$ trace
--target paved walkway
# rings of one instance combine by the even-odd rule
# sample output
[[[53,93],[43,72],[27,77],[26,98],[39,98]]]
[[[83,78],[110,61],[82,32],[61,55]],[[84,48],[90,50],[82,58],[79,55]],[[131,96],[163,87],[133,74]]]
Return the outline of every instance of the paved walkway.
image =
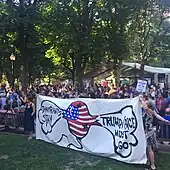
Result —
[[[170,147],[169,142],[164,142],[164,144],[158,144],[159,150],[162,151],[166,152],[170,152]]]

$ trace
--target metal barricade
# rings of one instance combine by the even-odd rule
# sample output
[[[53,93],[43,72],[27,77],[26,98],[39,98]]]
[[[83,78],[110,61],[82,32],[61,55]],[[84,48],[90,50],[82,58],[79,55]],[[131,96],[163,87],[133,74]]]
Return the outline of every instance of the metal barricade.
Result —
[[[157,127],[157,134],[158,140],[163,141],[170,141],[170,125],[161,124],[161,122]]]
[[[22,128],[24,127],[24,121],[23,123],[24,119],[24,113],[12,113],[0,112],[0,124],[2,128],[3,126],[5,127],[9,126],[7,127]]]

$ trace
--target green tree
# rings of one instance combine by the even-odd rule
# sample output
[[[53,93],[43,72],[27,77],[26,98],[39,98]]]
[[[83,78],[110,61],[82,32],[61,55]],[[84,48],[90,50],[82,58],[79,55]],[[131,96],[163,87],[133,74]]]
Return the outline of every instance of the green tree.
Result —
[[[84,0],[76,1],[71,1],[67,0],[55,2],[53,1],[45,7],[44,15],[49,19],[45,28],[51,28],[48,38],[47,38],[51,47],[47,52],[47,57],[51,57],[61,65],[71,77],[74,83],[75,80],[78,84],[79,89],[83,87],[82,79],[84,74],[88,69],[91,63],[97,63],[97,57],[100,61],[100,59],[97,55],[99,56],[101,51],[100,52],[96,50],[96,44],[97,34],[94,29],[96,25],[95,14],[96,1]],[[92,66],[95,67],[95,65]]]
[[[72,79],[77,81],[79,87],[83,87],[82,84],[82,80],[84,73],[101,67],[101,62],[108,62],[112,63],[117,69],[119,64],[127,55],[127,37],[126,26],[136,4],[131,5],[131,1],[128,0],[124,1],[115,1],[97,0],[99,1],[91,0],[84,0],[72,1],[66,0],[62,1],[51,1],[44,9],[44,16],[48,22],[46,22],[47,26],[41,28],[45,28],[44,33],[50,32],[47,38],[46,35],[47,41],[51,48],[47,51],[47,57],[50,57],[57,61],[59,65],[67,70]]]
[[[99,27],[98,32],[102,35],[103,45],[103,49],[102,49],[105,53],[105,61],[107,61],[113,65],[113,69],[115,70],[116,82],[118,84],[119,84],[119,80],[122,61],[127,58],[128,54],[128,48],[127,43],[128,45],[127,38],[128,33],[127,30],[127,25],[131,20],[133,15],[132,15],[135,11],[137,5],[136,1],[122,0],[118,0],[114,1],[110,0],[106,1],[107,0],[100,0],[102,1],[98,1],[98,11],[99,15],[98,18],[100,22],[99,23]]]
[[[133,20],[130,21],[128,26],[129,40],[130,58],[134,61],[140,63],[141,63],[141,78],[145,77],[144,76],[144,67],[146,64],[150,64],[155,62],[156,61],[161,57],[161,53],[164,51],[165,53],[165,49],[162,41],[166,35],[168,30],[164,30],[165,18],[163,17],[163,13],[166,7],[159,3],[155,0],[149,0],[151,1],[146,1],[141,5],[139,5],[134,14],[135,14]]]
[[[20,64],[19,68],[21,73],[20,78],[22,82],[22,85],[25,91],[26,91],[31,73],[32,73],[32,68],[38,68],[36,67],[35,67],[35,63],[41,65],[41,63],[42,59],[40,58],[40,62],[39,63],[35,62],[31,62],[36,59],[34,58],[40,57],[44,58],[45,53],[46,49],[46,44],[43,44],[43,43],[40,38],[39,25],[44,21],[41,14],[41,8],[44,4],[46,2],[47,4],[47,1],[27,0],[21,0],[17,1],[11,0],[6,1],[6,3],[2,2],[1,3],[1,8],[2,8],[0,17],[2,17],[1,23],[2,27],[1,36],[2,42],[5,47],[6,51],[7,51],[6,54],[2,53],[2,55],[6,57],[8,52],[8,56],[10,55],[9,52],[14,52],[17,54],[17,64]],[[6,62],[6,58],[1,61]],[[47,61],[47,65],[49,64],[48,63],[47,59],[43,59]],[[11,51],[11,44],[13,48]],[[44,67],[45,70],[48,67]],[[35,72],[38,71],[34,70]],[[2,47],[1,50],[3,49]]]

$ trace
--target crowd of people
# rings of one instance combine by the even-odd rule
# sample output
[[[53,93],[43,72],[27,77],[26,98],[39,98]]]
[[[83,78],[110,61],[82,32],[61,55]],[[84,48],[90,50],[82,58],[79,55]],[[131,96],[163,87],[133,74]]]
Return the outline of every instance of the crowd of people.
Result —
[[[146,134],[148,159],[150,162],[150,169],[156,169],[155,165],[154,156],[154,151],[157,147],[157,144],[155,132],[156,120],[162,121],[166,123],[170,123],[162,117],[169,113],[170,113],[170,109],[169,107],[170,103],[170,99],[169,90],[160,88],[153,85],[148,87],[146,92],[141,95],[137,91],[136,93],[135,87],[128,84],[123,84],[117,87],[112,83],[106,83],[105,85],[99,84],[92,85],[86,86],[81,94],[77,89],[72,86],[68,84],[63,84],[51,86],[52,85],[44,85],[27,89],[27,94],[17,89],[12,88],[8,88],[7,89],[5,85],[1,85],[0,90],[0,110],[4,110],[7,112],[15,113],[19,113],[24,112],[24,131],[29,133],[28,139],[32,139],[32,135],[34,130],[35,108],[35,99],[37,94],[58,98],[68,99],[69,98],[94,98],[117,99],[123,99],[132,98],[140,95],[141,107],[142,108],[143,120],[144,129]]]
[[[62,85],[53,85],[55,86],[48,85],[44,85],[36,87],[28,88],[27,90],[27,94],[20,90],[12,88],[6,88],[6,86],[5,85],[1,85],[0,90],[0,109],[3,109],[8,111],[12,111],[16,112],[21,111],[26,102],[26,97],[31,96],[34,100],[37,94],[38,94],[51,97],[67,99],[70,98],[107,98],[116,99],[120,98],[124,99],[125,98],[129,98],[135,96],[135,89],[127,84],[116,88],[113,84],[104,86],[96,84],[93,86],[89,86],[84,89],[81,93],[75,88],[74,88],[70,85],[60,84]]]

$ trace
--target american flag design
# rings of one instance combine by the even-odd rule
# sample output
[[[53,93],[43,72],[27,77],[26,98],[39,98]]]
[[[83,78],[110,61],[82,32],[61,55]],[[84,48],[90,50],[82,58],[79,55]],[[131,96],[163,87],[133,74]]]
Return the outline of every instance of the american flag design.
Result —
[[[99,116],[94,116],[90,115],[87,105],[83,102],[79,101],[78,101],[71,103],[71,104],[68,108],[68,109],[64,111],[64,117],[68,122],[69,127],[72,134],[76,136],[76,137],[80,139],[84,138],[87,134],[91,125],[96,125],[101,126],[101,124],[95,119]]]

